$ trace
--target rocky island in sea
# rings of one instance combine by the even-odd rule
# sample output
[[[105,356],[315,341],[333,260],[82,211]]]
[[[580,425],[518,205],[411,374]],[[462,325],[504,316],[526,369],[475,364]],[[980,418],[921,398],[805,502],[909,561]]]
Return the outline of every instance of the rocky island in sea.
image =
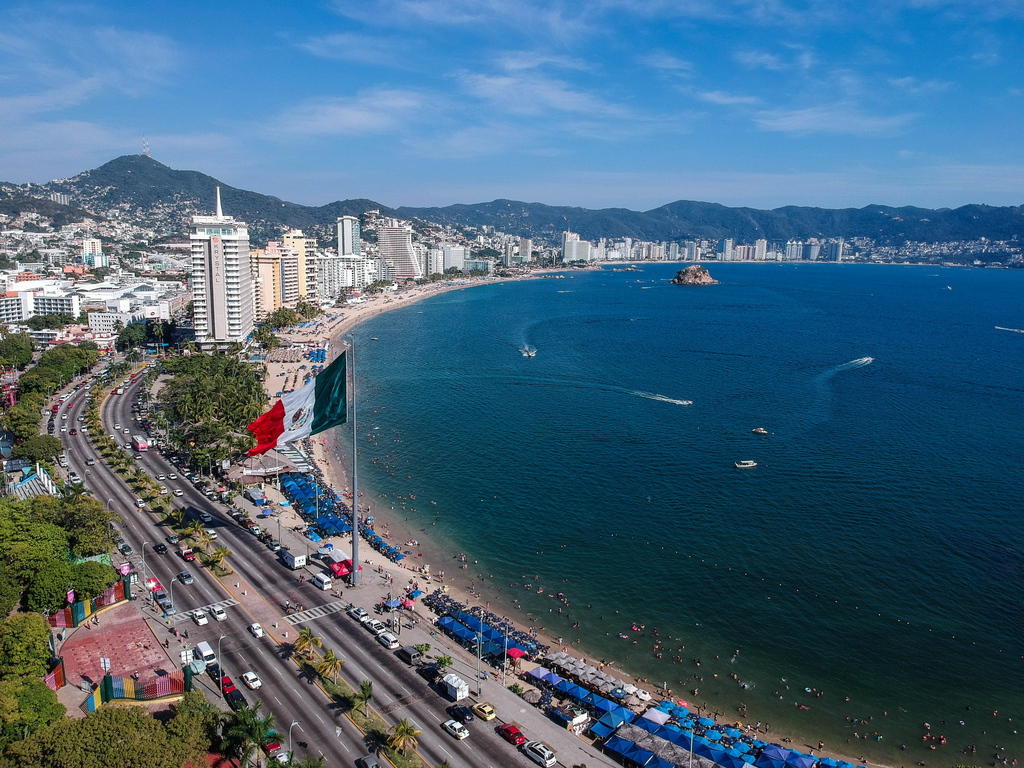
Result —
[[[677,285],[695,285],[699,286],[720,284],[718,280],[713,279],[707,269],[700,265],[695,264],[680,270],[670,282]]]

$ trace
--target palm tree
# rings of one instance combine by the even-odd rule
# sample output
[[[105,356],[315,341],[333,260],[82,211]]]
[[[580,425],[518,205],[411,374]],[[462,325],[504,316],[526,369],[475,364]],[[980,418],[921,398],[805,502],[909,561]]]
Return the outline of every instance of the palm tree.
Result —
[[[325,653],[321,661],[317,664],[316,669],[317,674],[322,678],[329,678],[334,682],[345,664],[344,660],[336,656],[333,650],[328,649]]]
[[[387,742],[389,747],[399,752],[406,753],[417,748],[418,744],[418,736],[423,732],[416,728],[414,724],[407,719],[403,718],[393,725],[390,731],[390,735]]]
[[[295,652],[311,658],[313,649],[322,647],[324,641],[315,635],[309,627],[301,629],[294,645]]]
[[[274,719],[272,715],[263,715],[261,711],[262,702],[258,701],[250,708],[243,708],[226,716],[223,731],[223,737],[228,747],[228,751],[239,760],[240,765],[248,765],[257,751],[262,745],[267,733],[274,729]]]
[[[373,688],[372,681],[364,680],[360,682],[359,690],[354,693],[352,698],[355,709],[359,710],[365,717],[366,713],[366,705],[373,699]]]
[[[217,546],[208,556],[208,560],[212,567],[223,567],[226,558],[232,554],[230,550],[223,546]]]
[[[318,756],[313,756],[307,755],[300,759],[293,759],[287,764],[292,768],[322,768],[325,764],[325,758]]]
[[[184,524],[186,517],[186,511],[184,508],[172,506],[167,513],[167,516],[175,527],[180,527]]]

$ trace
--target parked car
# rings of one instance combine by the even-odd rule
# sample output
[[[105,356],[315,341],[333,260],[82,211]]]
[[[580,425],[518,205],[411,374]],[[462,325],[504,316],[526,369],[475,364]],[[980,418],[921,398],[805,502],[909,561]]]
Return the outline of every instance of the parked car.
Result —
[[[496,713],[492,705],[487,702],[479,702],[472,707],[473,713],[482,720],[489,721],[495,719]]]
[[[452,705],[446,710],[452,719],[456,720],[461,723],[466,724],[472,723],[475,719],[472,711],[469,707],[461,705]]]
[[[556,764],[557,760],[556,754],[553,749],[544,743],[539,741],[528,741],[522,748],[524,753],[534,762],[546,768],[550,768]]]
[[[395,635],[389,632],[384,632],[376,636],[377,642],[389,650],[396,650],[400,647],[400,643]]]
[[[349,605],[345,612],[351,617],[357,620],[362,621],[370,616],[365,609],[353,605]]]
[[[385,632],[387,628],[383,623],[375,619],[370,619],[363,624],[372,634],[377,635]]]
[[[458,740],[466,739],[470,734],[468,729],[461,723],[453,719],[449,719],[441,724],[442,729]]]
[[[500,726],[497,730],[499,735],[508,742],[518,747],[526,743],[527,739],[516,725],[510,723]]]

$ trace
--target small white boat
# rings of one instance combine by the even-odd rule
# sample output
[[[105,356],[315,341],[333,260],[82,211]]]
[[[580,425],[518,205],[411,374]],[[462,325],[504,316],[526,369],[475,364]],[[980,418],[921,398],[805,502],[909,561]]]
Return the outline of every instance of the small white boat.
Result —
[[[531,358],[536,356],[537,352],[536,348],[526,345],[521,348],[520,351],[523,357],[527,357]]]
[[[763,427],[756,427],[752,429],[752,433],[757,434],[764,435],[769,434],[768,430]]]
[[[741,460],[734,463],[735,468],[740,468],[744,469],[757,467],[757,462],[750,460]]]

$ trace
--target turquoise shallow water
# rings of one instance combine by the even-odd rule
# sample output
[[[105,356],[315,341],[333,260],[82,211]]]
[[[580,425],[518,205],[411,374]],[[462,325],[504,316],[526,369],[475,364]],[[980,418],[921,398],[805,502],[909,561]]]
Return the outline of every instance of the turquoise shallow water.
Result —
[[[1024,757],[1024,608],[1024,530],[1021,495],[1024,484],[1024,335],[994,330],[993,325],[1024,328],[1024,272],[831,265],[711,265],[722,285],[700,289],[669,286],[674,265],[648,265],[639,273],[584,273],[568,279],[496,284],[447,294],[373,319],[357,329],[363,484],[392,498],[415,494],[405,513],[480,563],[477,568],[548,630],[658,682],[729,713],[744,702],[755,719],[849,754],[897,764],[961,762],[960,748],[976,743],[981,764],[1001,745],[1009,756]],[[924,721],[951,743],[934,751],[921,748]],[[739,458],[758,461],[753,471],[733,468]],[[539,349],[535,359],[519,354],[524,343]],[[568,609],[548,595],[560,591],[569,597]]]

